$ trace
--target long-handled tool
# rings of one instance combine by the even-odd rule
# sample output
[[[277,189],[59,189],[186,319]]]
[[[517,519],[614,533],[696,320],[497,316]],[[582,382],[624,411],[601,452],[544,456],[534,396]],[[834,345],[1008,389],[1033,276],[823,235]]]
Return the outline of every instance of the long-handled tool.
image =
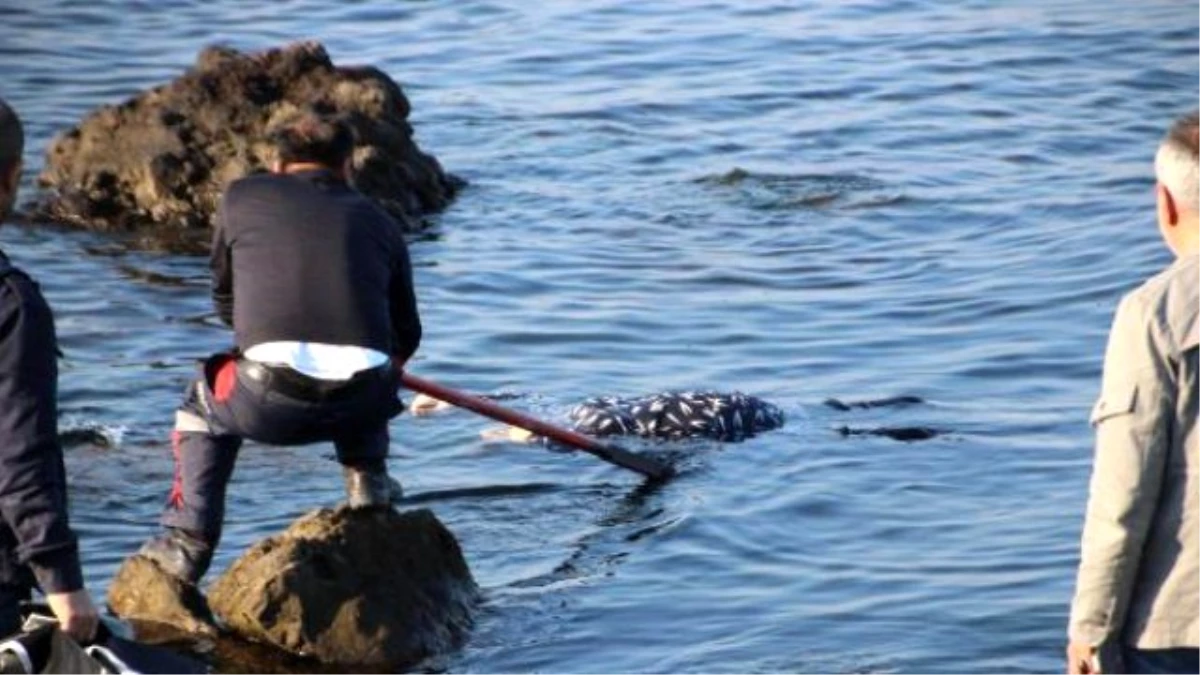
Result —
[[[649,458],[639,455],[613,444],[602,442],[571,430],[559,427],[496,404],[485,399],[449,388],[413,375],[407,372],[401,372],[401,382],[405,387],[513,426],[519,427],[566,445],[591,453],[612,464],[632,470],[657,481],[665,480],[674,474],[673,468]]]

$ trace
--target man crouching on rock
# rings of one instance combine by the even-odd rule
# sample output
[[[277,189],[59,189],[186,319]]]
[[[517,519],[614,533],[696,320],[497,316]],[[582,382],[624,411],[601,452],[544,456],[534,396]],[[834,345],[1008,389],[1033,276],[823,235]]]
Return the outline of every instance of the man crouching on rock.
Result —
[[[162,520],[166,532],[148,541],[139,552],[169,573],[195,584],[205,574],[222,531],[226,490],[243,438],[280,446],[332,441],[343,470],[349,504],[353,507],[385,505],[399,496],[400,486],[387,475],[388,421],[404,408],[397,396],[399,367],[416,351],[421,333],[410,262],[400,225],[346,182],[354,143],[350,127],[337,119],[305,111],[271,135],[279,156],[268,174],[250,176],[229,184],[216,219],[212,252],[213,298],[219,317],[235,330],[236,350],[206,360],[201,378],[188,389],[172,432],[177,473]]]
[[[45,592],[48,605],[64,631],[80,642],[87,642],[95,633],[100,617],[84,585],[76,538],[70,527],[67,506],[67,488],[62,449],[57,433],[57,355],[55,327],[51,311],[34,280],[15,268],[0,251],[0,639],[19,631],[22,625],[20,603],[29,599],[35,583]],[[0,220],[6,219],[18,192],[25,136],[18,116],[0,99]]]

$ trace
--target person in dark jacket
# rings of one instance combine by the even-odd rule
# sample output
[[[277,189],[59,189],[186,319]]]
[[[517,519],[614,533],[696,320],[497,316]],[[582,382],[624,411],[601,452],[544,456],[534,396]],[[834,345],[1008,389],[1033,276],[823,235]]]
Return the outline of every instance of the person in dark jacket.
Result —
[[[397,395],[400,368],[418,348],[421,330],[409,256],[399,223],[347,183],[354,142],[351,130],[343,121],[313,112],[303,112],[272,135],[279,156],[269,173],[239,179],[226,188],[216,219],[212,250],[213,298],[218,316],[234,329],[236,350],[208,358],[177,412],[173,437],[177,473],[162,520],[165,532],[146,543],[139,552],[170,573],[195,584],[205,573],[221,534],[226,488],[244,438],[280,446],[332,441],[343,470],[349,505],[353,507],[381,506],[400,496],[399,484],[387,475],[388,421],[404,409]]]
[[[68,521],[65,467],[57,430],[57,352],[53,316],[36,283],[0,253],[0,637],[20,630],[20,602],[29,599],[35,584],[45,593],[46,601],[65,632],[81,642],[92,639],[98,625],[99,615],[83,582],[77,543]],[[8,217],[18,192],[24,137],[19,117],[0,99],[0,221]]]

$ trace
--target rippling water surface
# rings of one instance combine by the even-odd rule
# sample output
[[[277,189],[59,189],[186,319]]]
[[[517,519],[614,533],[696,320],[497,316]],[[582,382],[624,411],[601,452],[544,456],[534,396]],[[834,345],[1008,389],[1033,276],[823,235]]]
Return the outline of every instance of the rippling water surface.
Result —
[[[48,139],[98,105],[115,102],[179,73],[208,42],[256,49],[307,36],[325,41],[335,61],[376,63],[401,82],[413,103],[417,141],[472,184],[412,247],[427,334],[413,371],[472,391],[512,393],[509,403],[555,419],[581,397],[702,386],[761,394],[789,411],[788,427],[739,445],[688,444],[683,476],[657,491],[639,491],[634,477],[588,456],[479,442],[486,421],[466,413],[394,422],[393,472],[458,535],[487,599],[469,643],[425,666],[453,671],[672,671],[978,672],[1058,671],[1090,458],[1086,412],[1097,387],[1104,338],[1117,297],[1169,261],[1154,229],[1150,170],[1154,146],[1169,120],[1198,102],[1197,14],[1189,2],[1048,1],[560,2],[483,1],[242,3],[231,0],[150,2],[0,1],[0,93],[23,113],[31,139],[27,162],[36,171]],[[89,583],[101,592],[119,561],[151,533],[172,472],[165,436],[194,358],[229,342],[210,309],[204,260],[123,251],[93,234],[7,227],[0,245],[40,278],[56,310],[63,344],[63,425],[108,430],[116,446],[73,445],[67,459]],[[246,447],[233,484],[228,532],[215,568],[306,510],[341,497],[331,448]],[[930,426],[946,433],[919,444],[837,433],[838,428]],[[835,411],[822,400],[917,395],[927,403],[902,408]]]

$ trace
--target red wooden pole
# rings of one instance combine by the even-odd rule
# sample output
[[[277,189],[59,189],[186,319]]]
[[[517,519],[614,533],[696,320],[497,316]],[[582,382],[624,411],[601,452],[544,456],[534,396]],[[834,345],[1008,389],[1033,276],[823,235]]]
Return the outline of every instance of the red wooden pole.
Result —
[[[665,480],[674,474],[673,468],[646,457],[631,452],[614,444],[604,443],[574,431],[553,425],[520,412],[503,407],[491,401],[429,381],[406,372],[401,372],[401,382],[405,387],[513,426],[519,427],[566,445],[588,452],[615,465],[635,471],[655,480]]]

